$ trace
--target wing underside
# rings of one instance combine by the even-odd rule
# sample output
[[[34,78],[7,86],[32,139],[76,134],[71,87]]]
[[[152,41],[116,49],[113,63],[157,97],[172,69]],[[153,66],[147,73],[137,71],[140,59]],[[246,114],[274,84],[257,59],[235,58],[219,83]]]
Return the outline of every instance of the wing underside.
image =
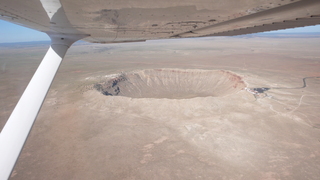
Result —
[[[320,24],[320,0],[244,0],[205,0],[189,1],[185,0],[179,1],[165,0],[161,1],[149,0],[136,0],[132,1],[118,0],[112,0],[100,1],[96,0],[86,1],[64,0],[30,0],[26,1],[18,0],[5,0],[0,2],[0,18],[21,25],[44,32],[49,32],[71,34],[88,34],[91,36],[83,39],[90,42],[104,43],[142,41],[152,39],[194,37],[213,36],[228,36],[246,34],[266,31],[298,27]],[[60,22],[58,17],[49,17],[55,11],[59,11],[65,15],[68,22]],[[56,8],[56,2],[60,2],[58,8]]]

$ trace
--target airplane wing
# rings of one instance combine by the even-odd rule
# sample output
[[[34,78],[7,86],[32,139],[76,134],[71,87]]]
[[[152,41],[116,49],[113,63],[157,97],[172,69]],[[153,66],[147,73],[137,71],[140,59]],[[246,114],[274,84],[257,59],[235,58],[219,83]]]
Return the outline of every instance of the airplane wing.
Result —
[[[228,36],[245,34],[289,28],[299,27],[320,24],[320,0],[206,0],[198,0],[194,1],[186,0],[163,0],[159,1],[151,0],[108,0],[102,1],[94,0],[86,1],[64,0],[30,0],[26,1],[20,0],[2,0],[0,3],[0,18],[17,24],[41,31],[46,32],[73,34],[86,34],[91,35],[83,40],[95,43],[109,43],[122,42],[143,41],[153,39],[194,37],[213,36]],[[60,11],[60,16],[65,16],[64,21],[59,21],[59,16],[52,17],[56,11]]]
[[[47,33],[52,41],[49,49],[0,134],[0,179],[8,179],[41,107],[50,86],[66,52],[72,43],[80,39],[95,43],[111,43],[132,42],[159,39],[180,38],[214,36],[228,36],[246,34],[281,29],[306,26],[320,24],[320,0],[159,0],[85,0],[81,1],[73,0],[0,0],[0,19]]]

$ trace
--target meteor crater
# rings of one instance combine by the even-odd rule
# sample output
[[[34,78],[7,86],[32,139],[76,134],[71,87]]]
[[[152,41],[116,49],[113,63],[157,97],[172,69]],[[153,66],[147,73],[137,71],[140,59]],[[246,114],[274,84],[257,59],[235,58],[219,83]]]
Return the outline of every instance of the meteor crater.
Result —
[[[188,69],[146,69],[148,70],[143,70],[124,73],[119,74],[111,79],[95,84],[94,88],[99,91],[104,95],[111,96],[124,96],[134,98],[157,98],[180,99],[186,99],[198,97],[206,97],[208,96],[219,97],[238,92],[247,86],[240,76],[232,72],[223,70],[210,70]]]

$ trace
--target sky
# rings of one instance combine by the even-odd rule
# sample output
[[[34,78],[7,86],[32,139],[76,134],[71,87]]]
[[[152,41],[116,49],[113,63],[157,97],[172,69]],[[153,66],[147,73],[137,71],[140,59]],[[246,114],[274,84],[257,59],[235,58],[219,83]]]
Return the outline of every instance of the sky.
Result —
[[[44,33],[28,28],[17,25],[6,21],[0,20],[0,43],[17,42],[39,41],[47,41],[51,39]]]
[[[17,25],[1,20],[0,21],[0,43],[22,42],[39,41],[49,41],[50,39],[45,33],[34,30]],[[316,32],[320,33],[320,25],[316,25],[318,26],[310,26],[306,27],[298,28],[283,30],[267,32],[268,33],[309,33]]]

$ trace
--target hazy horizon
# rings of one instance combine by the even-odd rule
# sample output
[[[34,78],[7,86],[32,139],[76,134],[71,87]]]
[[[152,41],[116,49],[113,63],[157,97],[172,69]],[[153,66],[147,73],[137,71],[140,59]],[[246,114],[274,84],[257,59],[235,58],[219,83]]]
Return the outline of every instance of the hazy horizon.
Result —
[[[180,40],[187,39],[193,39],[212,38],[217,38],[222,37],[227,38],[242,37],[246,37],[250,38],[255,37],[264,37],[287,38],[309,38],[318,37],[320,36],[320,32],[293,32],[287,33],[283,32],[279,32],[273,31],[275,32],[265,32],[249,34],[233,36],[213,36],[203,37],[187,38],[183,38],[161,39],[147,40],[148,42],[153,41],[161,41],[165,40],[170,41]],[[21,45],[25,44],[26,45],[34,43],[38,44],[41,43],[46,43],[50,44],[51,40],[50,39],[48,40],[41,40],[29,41],[9,42],[0,42],[0,46],[19,43]],[[82,40],[80,40],[76,42],[73,44],[81,43],[85,43],[96,44],[98,43],[93,43]],[[117,43],[120,44],[122,43]],[[124,43],[127,44],[129,43]]]

